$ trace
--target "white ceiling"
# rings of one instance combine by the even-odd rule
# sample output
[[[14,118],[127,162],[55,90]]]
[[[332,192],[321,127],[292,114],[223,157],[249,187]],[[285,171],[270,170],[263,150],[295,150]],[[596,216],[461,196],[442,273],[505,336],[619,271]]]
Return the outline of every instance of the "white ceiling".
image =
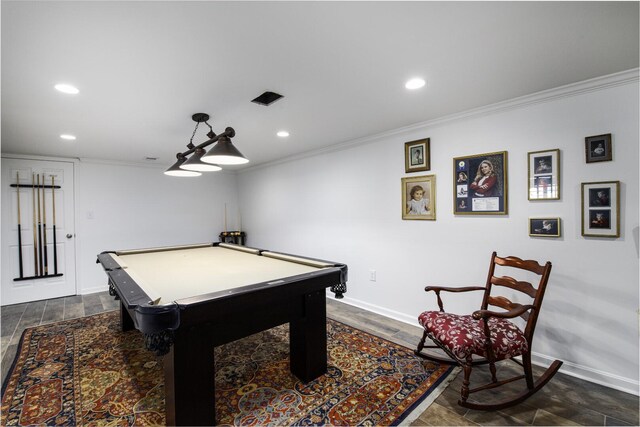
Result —
[[[177,151],[184,151],[194,128],[192,113],[207,112],[215,132],[219,133],[229,126],[236,130],[235,144],[251,161],[248,167],[570,83],[639,67],[639,2],[184,2],[180,1],[102,2],[23,1],[1,1],[2,69],[2,152],[8,153],[87,158],[144,163],[146,157],[158,157],[158,163],[171,165]],[[276,91],[285,97],[268,107],[249,102],[266,90]],[[404,89],[404,82],[415,75],[427,79],[427,86],[414,92]],[[59,82],[72,83],[80,89],[78,96],[63,95],[52,88]],[[77,141],[63,141],[58,136],[64,132],[76,135]],[[204,143],[206,131],[200,128],[193,142]],[[292,134],[285,140],[274,135],[283,128]]]

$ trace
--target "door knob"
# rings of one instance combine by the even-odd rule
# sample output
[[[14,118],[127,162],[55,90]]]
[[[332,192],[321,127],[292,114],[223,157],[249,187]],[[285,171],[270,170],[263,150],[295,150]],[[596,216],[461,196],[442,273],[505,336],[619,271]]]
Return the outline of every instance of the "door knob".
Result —
[[[72,234],[68,234],[66,235],[67,239],[70,239],[74,236]]]

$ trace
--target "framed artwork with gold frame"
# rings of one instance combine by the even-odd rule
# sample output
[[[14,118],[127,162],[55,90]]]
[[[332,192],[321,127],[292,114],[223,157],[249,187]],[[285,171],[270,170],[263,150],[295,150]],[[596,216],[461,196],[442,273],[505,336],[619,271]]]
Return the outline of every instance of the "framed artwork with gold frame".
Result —
[[[430,138],[427,138],[419,140],[411,141],[405,143],[405,173],[424,171],[430,170]]]
[[[556,200],[560,199],[560,149],[553,149],[551,150],[537,151],[528,153],[528,200]]]
[[[546,217],[544,218],[529,218],[529,236],[536,237],[561,237],[561,219],[557,217]]]
[[[599,237],[611,237],[615,238],[620,237],[620,214],[619,210],[620,200],[620,181],[607,181],[605,182],[589,182],[581,184],[582,190],[582,236]]]
[[[436,220],[436,179],[435,175],[425,175],[421,176],[401,178],[402,206],[402,219],[407,220]]]
[[[453,186],[454,196],[454,215],[506,215],[508,211],[507,151],[502,151],[462,157],[453,158],[454,178]]]

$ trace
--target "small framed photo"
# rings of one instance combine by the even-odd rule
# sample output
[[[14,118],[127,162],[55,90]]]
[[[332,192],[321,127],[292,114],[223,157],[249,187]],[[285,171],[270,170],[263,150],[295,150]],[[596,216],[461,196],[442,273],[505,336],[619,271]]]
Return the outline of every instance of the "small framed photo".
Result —
[[[401,178],[402,204],[402,219],[407,220],[436,220],[436,179],[435,175],[426,175],[422,176]]]
[[[561,222],[560,218],[529,218],[529,236],[536,237],[561,237]]]
[[[405,173],[413,172],[426,171],[430,170],[430,138],[426,138],[424,139],[418,140],[405,143]]]
[[[586,163],[591,163],[605,161],[612,161],[612,141],[611,134],[602,134],[604,135],[591,136],[585,138],[585,147]]]
[[[551,150],[531,152],[528,153],[528,200],[556,200],[560,198],[560,149]]]
[[[495,214],[506,215],[508,211],[507,188],[507,152],[503,151],[456,158],[453,159],[454,173],[454,215],[470,215]]]
[[[610,181],[608,182],[598,182],[582,183],[582,236],[603,237],[620,237],[620,214],[619,210],[620,190],[620,181]]]

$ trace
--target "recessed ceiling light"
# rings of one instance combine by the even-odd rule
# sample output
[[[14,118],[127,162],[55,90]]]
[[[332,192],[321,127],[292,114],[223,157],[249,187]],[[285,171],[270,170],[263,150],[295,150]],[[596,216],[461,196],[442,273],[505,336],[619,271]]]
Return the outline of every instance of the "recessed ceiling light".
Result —
[[[58,84],[54,86],[56,90],[57,90],[64,93],[71,94],[77,94],[79,93],[79,89],[71,85],[67,84]]]
[[[288,137],[290,135],[289,132],[282,130],[284,131],[281,131],[277,132],[277,136],[282,137]]]
[[[425,80],[424,80],[420,78],[413,78],[406,82],[405,87],[412,90],[422,88],[425,84]]]
[[[60,137],[61,139],[68,140],[76,140],[76,136],[68,134],[61,134]]]

